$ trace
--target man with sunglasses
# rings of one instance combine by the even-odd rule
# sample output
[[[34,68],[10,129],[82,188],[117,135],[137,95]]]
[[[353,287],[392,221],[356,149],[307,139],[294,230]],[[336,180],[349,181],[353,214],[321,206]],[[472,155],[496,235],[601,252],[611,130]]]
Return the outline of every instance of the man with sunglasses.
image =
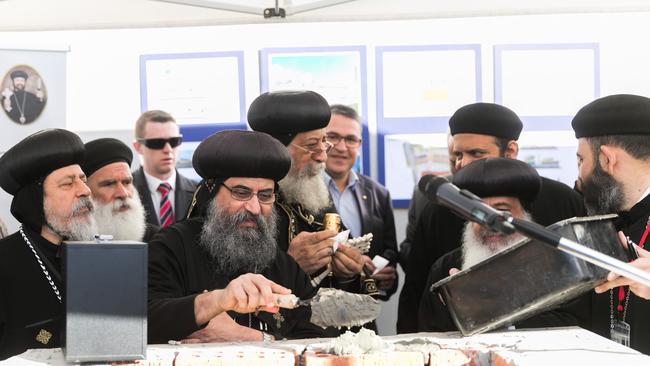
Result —
[[[198,343],[232,341],[268,341],[273,339],[322,337],[326,335],[323,329],[310,323],[310,312],[305,307],[292,310],[277,309],[275,295],[292,293],[303,299],[313,297],[316,291],[310,284],[309,278],[289,256],[276,244],[276,220],[278,212],[274,209],[276,183],[289,171],[291,160],[286,148],[267,134],[249,131],[223,131],[206,138],[194,151],[193,166],[203,180],[196,192],[189,218],[162,230],[149,244],[149,314],[148,321],[149,343],[165,343],[169,340],[182,340],[189,343]]]
[[[395,292],[397,285],[397,277],[395,268],[397,260],[397,246],[393,210],[390,195],[387,189],[364,175],[355,173],[353,169],[362,142],[361,135],[361,126],[357,112],[348,106],[340,105],[331,105],[331,118],[326,129],[328,141],[333,145],[326,162],[326,172],[324,178],[331,196],[345,226],[351,230],[351,236],[358,237],[367,233],[373,233],[373,239],[369,252],[363,256],[367,267],[373,274],[376,269],[371,259],[376,255],[382,256],[390,261],[388,265],[373,275],[382,299],[386,300]]]
[[[158,226],[163,228],[176,221],[182,220],[185,216],[196,187],[195,183],[177,172],[176,167],[177,150],[182,142],[182,136],[175,120],[169,113],[158,110],[143,112],[136,122],[134,148],[142,158],[142,167],[133,173],[134,184],[139,193],[146,212],[146,221],[149,226]]]
[[[286,177],[279,182],[279,196],[275,204],[279,214],[277,227],[279,232],[278,245],[292,257],[308,275],[316,277],[330,266],[334,275],[324,280],[321,285],[343,288],[350,291],[359,291],[360,285],[357,280],[365,262],[359,250],[342,245],[333,255],[333,241],[328,239],[333,237],[336,233],[330,230],[323,230],[323,218],[325,213],[337,212],[330,198],[329,192],[322,177],[328,153],[332,146],[327,140],[325,129],[329,122],[331,114],[328,102],[320,95],[312,91],[279,91],[264,93],[254,100],[248,111],[248,121],[253,130],[268,133],[287,146],[292,161],[290,170]]]

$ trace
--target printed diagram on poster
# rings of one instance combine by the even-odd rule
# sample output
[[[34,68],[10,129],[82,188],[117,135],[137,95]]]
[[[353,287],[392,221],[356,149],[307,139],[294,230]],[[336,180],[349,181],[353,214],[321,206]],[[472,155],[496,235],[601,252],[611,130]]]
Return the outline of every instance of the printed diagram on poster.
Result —
[[[37,71],[33,67],[26,65],[19,65],[10,69],[2,80],[1,93],[0,101],[3,109],[9,119],[18,124],[28,124],[33,122],[40,117],[47,101],[47,92],[44,80]]]
[[[141,110],[161,109],[170,112],[181,125],[224,124],[245,124],[243,65],[243,52],[220,52],[214,53],[179,54],[141,55]]]
[[[264,91],[292,90],[312,90],[318,92],[331,104],[343,104],[353,108],[360,113],[363,107],[361,56],[360,52],[356,51],[302,52],[290,53],[278,51],[277,53],[266,50],[263,54],[267,63],[266,84],[262,86]]]
[[[600,75],[599,45],[595,43],[583,44],[527,44],[500,45],[494,46],[495,70],[495,102],[507,106],[515,111],[525,123],[525,130],[557,130],[570,129],[570,119],[583,106],[599,97],[600,89]]]
[[[422,176],[430,174],[445,176],[450,172],[447,148],[447,138],[446,134],[393,134],[385,137],[385,162],[391,168],[386,170],[386,180],[385,185],[391,193],[392,200],[410,200],[414,187]]]
[[[573,132],[569,130],[563,131],[523,131],[518,141],[519,145],[518,159],[528,163],[536,169],[541,176],[564,183],[573,188],[578,173],[576,152],[577,150],[577,141]]]
[[[461,106],[476,101],[477,89],[476,79],[481,77],[476,74],[476,54],[474,49],[456,49],[452,50],[420,50],[393,52],[383,51],[382,56],[382,70],[383,118],[448,116]]]
[[[386,164],[391,166],[386,171],[386,187],[390,190],[393,200],[410,200],[413,188],[422,176],[431,174],[441,176],[450,175],[450,159],[447,147],[447,133],[443,134],[418,134],[390,135],[385,137]],[[522,133],[518,141],[519,145],[518,159],[529,164],[537,170],[540,175],[553,180],[560,181],[572,187],[577,177],[577,163],[576,156],[577,142],[572,131],[533,131]]]
[[[286,90],[312,90],[322,95],[330,105],[341,104],[348,106],[356,110],[361,119],[363,144],[354,167],[355,171],[368,174],[370,166],[369,160],[362,157],[369,156],[369,137],[367,125],[366,88],[366,71],[365,48],[356,46],[337,47],[262,49],[261,54],[261,80],[262,92]]]
[[[192,141],[190,142],[184,142],[180,145],[178,149],[176,167],[180,174],[196,182],[202,181],[202,177],[198,175],[194,169],[192,163],[192,158],[195,150],[201,142],[199,141]]]
[[[377,47],[376,53],[378,158],[378,178],[391,192],[394,207],[407,208],[415,185],[423,174],[447,175],[449,170],[446,135],[449,117],[461,106],[482,100],[481,63],[481,46],[477,44],[460,44],[456,45],[390,46]]]

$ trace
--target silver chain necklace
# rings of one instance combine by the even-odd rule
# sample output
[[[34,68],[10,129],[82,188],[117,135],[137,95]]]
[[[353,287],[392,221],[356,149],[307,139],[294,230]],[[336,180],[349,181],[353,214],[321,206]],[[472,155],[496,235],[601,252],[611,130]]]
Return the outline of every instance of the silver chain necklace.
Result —
[[[19,230],[25,242],[29,247],[33,253],[44,274],[60,304],[62,301],[62,299],[59,291],[57,287],[40,257],[36,251],[28,238],[24,232],[21,225],[20,230]]]
[[[16,101],[17,107],[19,111],[20,115],[20,119],[19,119],[21,123],[26,123],[25,112],[26,92],[26,90],[23,95],[22,109],[20,103],[18,100],[17,95],[18,94],[14,93],[14,98]]]

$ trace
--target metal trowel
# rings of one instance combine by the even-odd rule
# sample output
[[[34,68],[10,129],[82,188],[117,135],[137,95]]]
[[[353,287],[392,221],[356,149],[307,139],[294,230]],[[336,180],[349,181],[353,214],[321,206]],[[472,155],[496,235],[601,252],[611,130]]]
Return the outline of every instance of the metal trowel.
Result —
[[[310,321],[314,324],[324,328],[331,326],[334,327],[344,327],[359,326],[376,319],[380,313],[381,307],[380,303],[375,299],[368,295],[356,294],[336,289],[326,288],[320,288],[317,293],[313,298],[303,300],[293,295],[276,295],[276,301],[278,306],[282,308],[291,309],[302,306],[311,306],[312,313]]]

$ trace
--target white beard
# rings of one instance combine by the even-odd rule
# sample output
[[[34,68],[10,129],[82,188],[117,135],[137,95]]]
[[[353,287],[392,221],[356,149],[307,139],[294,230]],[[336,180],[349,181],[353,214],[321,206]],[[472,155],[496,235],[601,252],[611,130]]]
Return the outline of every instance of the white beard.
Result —
[[[145,213],[138,194],[134,188],[134,194],[132,198],[116,199],[111,203],[104,204],[96,203],[96,208],[94,212],[99,234],[105,234],[112,235],[114,240],[126,240],[141,241],[144,236],[146,230]],[[119,209],[125,205],[130,208],[125,211],[119,211]]]
[[[290,204],[299,204],[305,209],[313,214],[317,214],[321,211],[330,206],[330,199],[329,192],[322,176],[325,168],[325,163],[310,163],[303,168],[298,174],[291,172],[283,179],[279,183],[280,190],[286,200]],[[313,175],[314,169],[318,174]]]
[[[496,246],[492,243],[490,244],[485,243],[481,237],[472,230],[472,222],[466,222],[463,232],[462,245],[462,255],[463,261],[461,269],[466,269],[510,247],[524,239],[523,235],[516,233],[507,236],[503,236]],[[530,221],[530,215],[526,212],[524,215],[523,219]],[[482,228],[480,230],[486,230],[488,229]]]
[[[93,215],[95,207],[91,199],[87,197],[81,197],[75,204],[72,209],[69,217],[61,217],[56,215],[51,207],[49,207],[48,202],[44,200],[45,225],[54,233],[58,235],[61,239],[71,241],[88,241],[93,240],[97,230],[96,223]],[[87,208],[89,212],[81,214],[78,212],[83,208]]]

